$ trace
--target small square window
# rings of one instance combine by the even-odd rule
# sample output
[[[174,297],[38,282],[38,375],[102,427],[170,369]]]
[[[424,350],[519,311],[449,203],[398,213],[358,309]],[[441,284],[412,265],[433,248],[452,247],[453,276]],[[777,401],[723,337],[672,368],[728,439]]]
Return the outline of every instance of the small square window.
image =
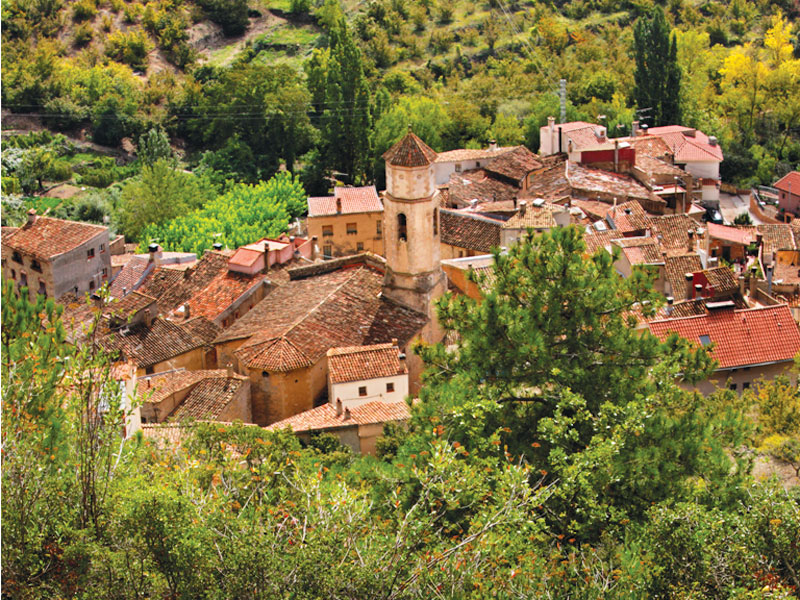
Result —
[[[709,335],[700,335],[699,338],[700,342],[702,346],[706,346],[710,344],[711,342]]]
[[[38,293],[46,296],[46,287],[45,282],[40,280],[39,282],[39,286]]]
[[[148,374],[153,374],[154,372],[154,368],[153,366],[149,366],[145,368],[145,373]]]
[[[733,391],[737,391],[738,387],[737,384],[734,383],[729,385],[729,389]]]
[[[745,390],[750,388],[750,382],[744,382],[742,385],[742,389]]]
[[[358,242],[357,245],[357,251],[359,251],[359,252],[364,250],[364,246],[363,242]]]
[[[18,263],[23,264],[23,260],[20,253],[16,251],[12,253],[12,260]]]
[[[395,391],[394,384],[393,382],[388,382],[386,385],[386,392],[389,393],[393,392]]]
[[[90,259],[94,257],[95,256],[95,252],[94,248],[91,248],[87,250],[87,259]]]
[[[95,288],[95,283],[92,279],[89,283],[89,288],[90,290],[94,290]]]
[[[324,246],[323,247],[323,253],[324,257],[329,258],[333,256],[332,246],[328,245]]]
[[[346,231],[348,235],[358,234],[357,233],[357,224],[355,223],[347,223],[346,227]]]
[[[462,169],[462,167],[460,163],[456,163],[455,167],[455,171],[456,173],[460,173]]]
[[[361,397],[365,397],[367,394],[367,387],[365,386],[360,386],[358,389],[359,396]]]
[[[322,228],[322,235],[325,236],[333,236],[333,226],[331,225],[324,225]]]
[[[100,244],[99,248],[99,252],[102,253],[106,252],[105,251],[105,244]]]

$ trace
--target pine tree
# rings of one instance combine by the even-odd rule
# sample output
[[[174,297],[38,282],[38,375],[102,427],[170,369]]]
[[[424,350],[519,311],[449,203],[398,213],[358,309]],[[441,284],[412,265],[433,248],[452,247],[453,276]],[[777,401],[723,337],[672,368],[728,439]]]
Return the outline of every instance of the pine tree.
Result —
[[[366,178],[369,162],[370,150],[371,110],[369,90],[362,63],[361,53],[350,33],[344,19],[339,19],[330,31],[330,46],[331,52],[329,61],[322,131],[325,158],[329,169],[345,173],[351,182],[363,182]]]
[[[677,63],[677,44],[674,36],[670,45],[670,31],[662,9],[656,6],[649,19],[642,17],[637,22],[634,28],[634,48],[636,68],[634,76],[635,82],[634,96],[639,110],[651,109],[642,116],[653,125],[677,124],[680,117],[679,105],[680,93],[680,69]]]

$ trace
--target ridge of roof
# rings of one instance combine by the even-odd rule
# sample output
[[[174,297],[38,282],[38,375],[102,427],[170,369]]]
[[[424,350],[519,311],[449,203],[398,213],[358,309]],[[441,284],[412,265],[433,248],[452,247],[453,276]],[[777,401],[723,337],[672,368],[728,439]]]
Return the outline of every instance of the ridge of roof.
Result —
[[[432,149],[409,129],[407,134],[382,155],[388,164],[395,166],[406,167],[418,167],[430,165],[436,160],[437,153]]]

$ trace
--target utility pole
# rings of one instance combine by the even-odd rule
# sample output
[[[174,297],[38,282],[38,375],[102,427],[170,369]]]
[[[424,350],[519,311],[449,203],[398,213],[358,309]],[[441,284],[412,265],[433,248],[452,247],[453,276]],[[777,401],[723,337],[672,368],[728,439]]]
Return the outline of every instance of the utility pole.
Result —
[[[560,123],[566,123],[566,79],[562,78],[559,83],[560,110]]]

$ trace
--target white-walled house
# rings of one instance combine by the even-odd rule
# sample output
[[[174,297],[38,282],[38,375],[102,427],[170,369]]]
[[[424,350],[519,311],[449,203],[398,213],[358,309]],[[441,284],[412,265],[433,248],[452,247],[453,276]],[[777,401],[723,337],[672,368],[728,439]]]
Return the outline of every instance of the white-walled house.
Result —
[[[377,400],[389,402],[403,401],[409,393],[408,369],[405,363],[405,356],[394,341],[394,343],[328,349],[328,373],[329,401],[336,405],[340,400],[343,408],[351,408]]]

